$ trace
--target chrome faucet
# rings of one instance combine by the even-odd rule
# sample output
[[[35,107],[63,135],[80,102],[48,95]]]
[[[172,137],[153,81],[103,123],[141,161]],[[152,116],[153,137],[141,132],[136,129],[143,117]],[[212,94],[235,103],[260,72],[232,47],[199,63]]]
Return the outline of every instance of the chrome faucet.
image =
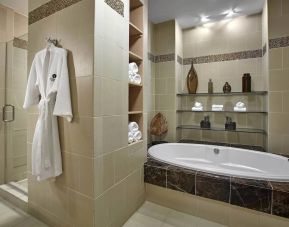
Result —
[[[216,148],[214,148],[214,152],[215,154],[219,154],[220,153],[220,149]]]

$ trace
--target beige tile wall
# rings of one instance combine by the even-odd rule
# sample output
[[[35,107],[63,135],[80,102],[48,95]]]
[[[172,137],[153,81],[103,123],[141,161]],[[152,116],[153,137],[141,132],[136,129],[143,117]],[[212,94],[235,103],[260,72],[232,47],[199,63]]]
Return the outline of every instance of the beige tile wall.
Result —
[[[266,214],[259,212],[242,208],[228,204],[203,198],[164,188],[149,184],[146,184],[147,200],[151,201],[158,204],[183,212],[211,221],[230,227],[274,227],[272,226],[287,227],[289,224],[288,219]]]
[[[68,123],[63,119],[59,119],[59,129],[60,133],[64,173],[59,177],[54,180],[49,180],[42,182],[37,182],[35,177],[31,176],[31,166],[30,162],[31,154],[31,146],[34,130],[38,115],[36,108],[32,108],[29,112],[28,123],[28,154],[29,168],[28,181],[29,203],[29,211],[52,226],[94,226],[94,136],[93,99],[94,79],[93,74],[94,70],[93,66],[94,52],[94,13],[95,1],[89,0],[83,0],[30,25],[29,26],[28,69],[30,69],[31,63],[36,52],[46,47],[45,38],[50,36],[59,40],[62,47],[68,50],[68,62],[74,119],[72,123]],[[29,7],[30,11],[49,1],[29,0]]]
[[[289,111],[288,107],[289,99],[288,93],[289,93],[288,85],[289,81],[289,47],[282,48],[269,49],[269,151],[274,153],[285,154],[289,154],[288,146],[289,130]],[[289,16],[288,7],[288,0],[277,0],[279,1],[268,0],[268,23],[269,39],[289,36],[288,23]]]
[[[175,61],[169,61],[165,62],[160,62],[155,64],[155,113],[161,112],[166,118],[168,122],[168,132],[162,140],[173,142],[176,140],[176,81],[176,76],[175,72],[176,68]],[[175,21],[171,21],[158,24],[154,25],[155,49],[155,55],[171,54],[175,52]]]
[[[129,49],[129,0],[124,0],[124,17],[117,13],[102,0],[97,0],[95,7],[95,31],[94,42],[95,46],[94,59],[94,93],[93,91],[94,103],[93,117],[94,123],[94,208],[95,221],[94,226],[122,226],[125,222],[144,201],[143,165],[146,160],[147,134],[147,123],[148,113],[151,109],[149,96],[144,99],[144,120],[143,141],[135,144],[129,145],[127,140],[128,128],[128,63],[129,57],[128,53]],[[146,55],[144,57],[144,76],[142,74],[144,94],[148,94],[151,88],[150,74],[147,70],[148,66]],[[147,1],[144,1],[144,53],[147,53]]]

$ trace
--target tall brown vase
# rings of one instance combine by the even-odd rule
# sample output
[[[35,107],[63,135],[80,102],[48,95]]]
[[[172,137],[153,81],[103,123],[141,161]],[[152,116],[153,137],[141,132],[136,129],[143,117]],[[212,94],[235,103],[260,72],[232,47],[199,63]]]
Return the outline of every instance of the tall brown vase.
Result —
[[[195,94],[197,90],[198,84],[198,77],[196,71],[194,67],[193,62],[192,63],[191,68],[188,73],[187,78],[187,88],[189,93],[191,94]]]

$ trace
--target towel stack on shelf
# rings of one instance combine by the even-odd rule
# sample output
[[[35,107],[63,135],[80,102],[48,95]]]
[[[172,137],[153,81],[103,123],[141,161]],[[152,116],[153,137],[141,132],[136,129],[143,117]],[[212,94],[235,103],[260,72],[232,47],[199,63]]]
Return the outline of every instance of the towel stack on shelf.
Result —
[[[234,111],[239,112],[246,112],[247,110],[247,109],[244,103],[243,102],[239,102],[235,104],[237,105],[234,107]]]
[[[198,102],[195,102],[194,106],[192,107],[192,111],[203,111],[203,107],[202,103]]]
[[[135,122],[130,122],[128,126],[128,143],[130,144],[134,142],[140,141],[142,138],[142,134],[140,130],[139,129],[139,125]]]
[[[129,64],[129,82],[132,83],[140,85],[142,81],[141,78],[141,77],[138,73],[139,70],[137,64],[134,62],[130,63]]]
[[[213,104],[212,107],[212,111],[223,111],[224,106],[223,105],[219,105]]]

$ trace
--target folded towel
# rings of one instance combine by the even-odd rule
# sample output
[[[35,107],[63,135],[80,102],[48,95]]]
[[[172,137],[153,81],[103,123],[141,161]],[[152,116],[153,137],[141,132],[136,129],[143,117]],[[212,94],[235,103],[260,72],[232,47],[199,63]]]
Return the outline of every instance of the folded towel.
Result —
[[[234,111],[239,112],[246,112],[247,110],[247,108],[246,107],[240,108],[242,107],[234,107]]]
[[[139,127],[137,123],[135,122],[130,122],[128,126],[128,131],[133,133],[138,131],[139,129]]]
[[[236,102],[236,107],[243,108],[245,107],[245,104],[242,102],[238,102],[237,104]]]
[[[138,69],[139,71],[137,64],[134,62],[130,63],[129,64],[129,74],[132,73],[130,74],[134,74],[138,73]]]
[[[200,107],[194,107],[196,106],[192,107],[192,111],[203,111],[203,107],[202,106]]]
[[[133,132],[132,134],[132,132],[128,132],[128,143],[130,144],[134,142]]]
[[[212,108],[223,108],[223,105],[218,105],[214,104],[213,103]]]
[[[142,139],[142,135],[141,131],[137,131],[133,133],[133,138],[135,142],[136,142]]]

